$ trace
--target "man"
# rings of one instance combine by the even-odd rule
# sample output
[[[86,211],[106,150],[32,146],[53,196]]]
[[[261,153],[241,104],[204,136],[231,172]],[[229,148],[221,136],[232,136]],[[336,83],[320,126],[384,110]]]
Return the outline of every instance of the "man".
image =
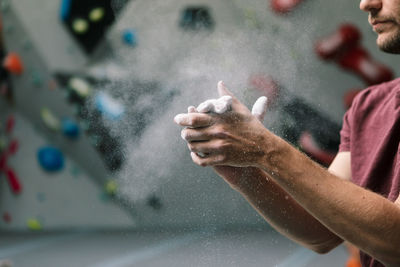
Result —
[[[400,78],[391,82],[369,88],[359,94],[344,118],[339,152],[328,170],[315,163],[289,144],[266,129],[259,120],[262,116],[253,116],[248,109],[234,97],[231,110],[222,114],[208,113],[198,113],[193,107],[188,114],[180,114],[174,120],[180,125],[186,127],[182,132],[182,136],[188,143],[193,162],[201,166],[210,166],[236,190],[242,194],[254,207],[276,230],[295,241],[319,253],[326,253],[346,240],[361,249],[361,259],[363,266],[400,266],[400,200],[399,196],[400,180]],[[369,21],[378,36],[377,43],[382,50],[391,53],[400,53],[400,0],[361,0],[360,8],[369,13]],[[220,81],[218,88],[220,95],[232,95]]]

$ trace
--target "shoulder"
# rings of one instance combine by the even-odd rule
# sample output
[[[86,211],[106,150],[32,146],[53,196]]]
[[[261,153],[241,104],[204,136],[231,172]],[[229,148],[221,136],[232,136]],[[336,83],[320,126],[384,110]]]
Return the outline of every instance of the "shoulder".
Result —
[[[400,78],[387,82],[369,87],[363,90],[356,96],[354,100],[351,108],[356,110],[368,108],[369,109],[375,106],[380,103],[392,98],[395,93],[400,90]]]

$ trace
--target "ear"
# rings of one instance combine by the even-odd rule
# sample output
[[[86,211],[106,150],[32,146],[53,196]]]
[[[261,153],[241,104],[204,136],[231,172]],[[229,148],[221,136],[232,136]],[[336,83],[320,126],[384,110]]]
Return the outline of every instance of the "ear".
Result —
[[[267,108],[267,97],[263,96],[259,98],[258,98],[254,104],[252,108],[252,115],[254,115],[259,121],[263,122],[264,118],[266,114]]]
[[[219,95],[220,97],[228,95],[229,96],[230,96],[234,97],[233,93],[228,90],[223,82],[224,81],[219,81],[217,86]]]

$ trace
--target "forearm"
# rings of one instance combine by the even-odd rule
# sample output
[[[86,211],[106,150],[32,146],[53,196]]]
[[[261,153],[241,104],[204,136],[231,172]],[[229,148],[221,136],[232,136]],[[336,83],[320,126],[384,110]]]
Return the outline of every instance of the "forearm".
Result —
[[[357,246],[362,250],[384,263],[400,262],[400,207],[381,196],[358,186],[350,182],[340,179],[317,164],[281,139],[276,137],[270,139],[274,144],[265,144],[270,150],[260,164],[263,169],[271,174],[274,181],[293,197],[308,212],[335,234]]]
[[[293,240],[319,253],[325,253],[343,241],[335,235],[305,210],[287,193],[271,179],[268,177],[267,173],[257,168],[234,168],[235,172],[219,172],[220,175],[232,185],[232,180],[236,181],[232,187],[243,195],[248,201],[265,219],[271,226],[284,235]]]

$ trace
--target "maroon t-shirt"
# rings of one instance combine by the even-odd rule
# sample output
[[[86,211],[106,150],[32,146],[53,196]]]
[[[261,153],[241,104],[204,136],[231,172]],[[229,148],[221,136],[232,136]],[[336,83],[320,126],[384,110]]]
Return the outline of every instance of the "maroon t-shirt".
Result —
[[[344,116],[339,151],[351,151],[351,164],[352,182],[360,186],[375,192],[394,202],[399,195],[400,183],[400,78],[390,82],[368,88],[359,93],[353,102],[351,107]],[[363,267],[372,267],[385,266],[364,253],[361,252],[361,259]]]

